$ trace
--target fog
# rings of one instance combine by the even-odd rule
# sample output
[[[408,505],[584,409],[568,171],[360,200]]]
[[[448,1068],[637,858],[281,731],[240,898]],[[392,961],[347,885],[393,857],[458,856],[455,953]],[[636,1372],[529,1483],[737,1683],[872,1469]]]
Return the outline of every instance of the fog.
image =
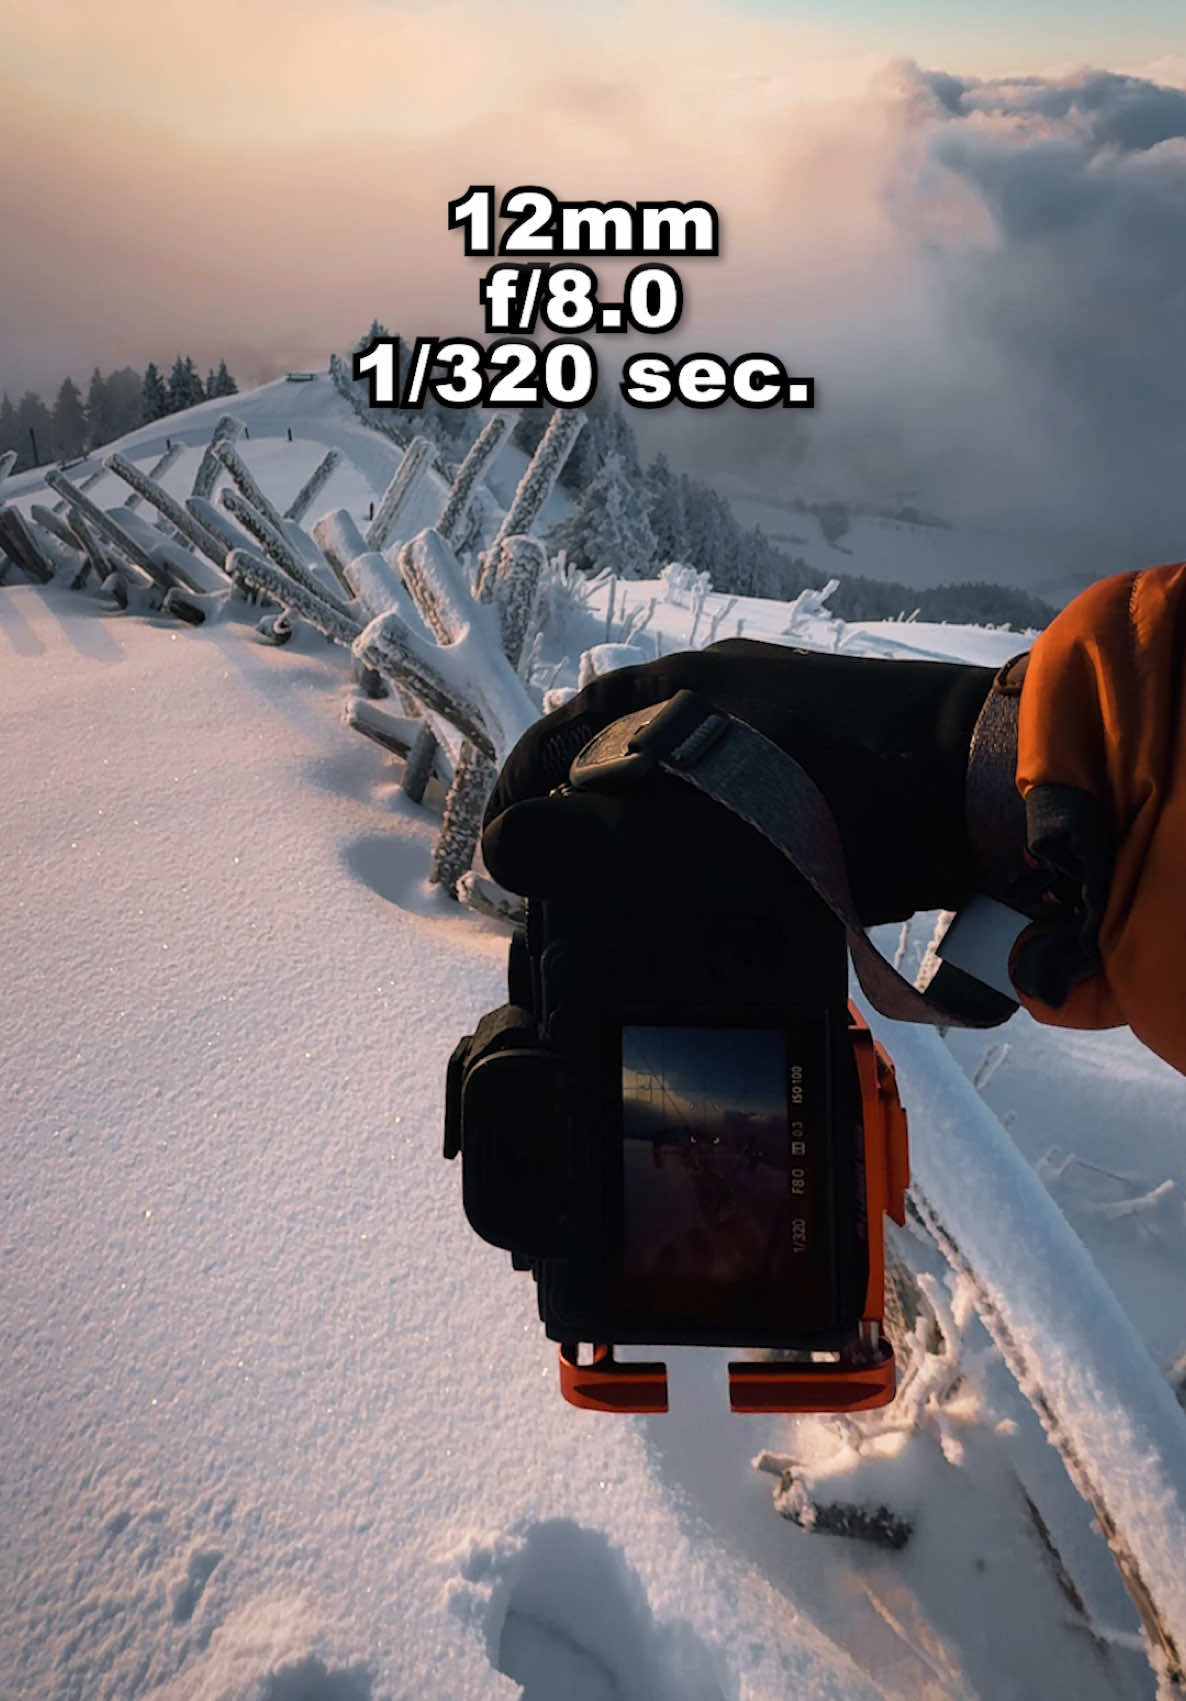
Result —
[[[1171,56],[1138,75],[1096,70],[982,79],[867,52],[854,37],[717,6],[619,5],[563,36],[535,9],[448,5],[210,3],[183,19],[128,0],[103,11],[58,0],[51,23],[21,13],[1,90],[0,388],[53,390],[65,375],[190,352],[201,370],[225,357],[242,384],[325,359],[377,317],[404,334],[477,334],[479,261],[466,261],[445,207],[471,183],[543,183],[564,197],[711,199],[721,212],[722,258],[684,260],[685,323],[668,344],[720,350],[770,349],[818,384],[813,415],[677,415],[640,421],[649,445],[668,440],[680,460],[765,490],[881,504],[907,500],[951,519],[1076,530],[1106,554],[1120,545],[1150,561],[1186,555],[1186,297],[1186,75]],[[603,266],[607,296],[622,267]],[[603,338],[603,371],[618,351]]]

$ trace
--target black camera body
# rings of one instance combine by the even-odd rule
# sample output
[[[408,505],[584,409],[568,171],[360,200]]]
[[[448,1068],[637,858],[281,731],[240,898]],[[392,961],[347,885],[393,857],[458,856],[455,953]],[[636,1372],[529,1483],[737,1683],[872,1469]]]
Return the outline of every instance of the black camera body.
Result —
[[[666,1410],[663,1366],[615,1361],[611,1342],[783,1349],[778,1358],[730,1365],[733,1409],[836,1410],[883,1403],[893,1395],[893,1358],[879,1332],[883,1293],[882,1211],[901,1217],[906,1165],[904,1117],[887,1115],[893,1073],[848,1005],[845,928],[799,875],[758,835],[702,797],[697,804],[732,823],[730,878],[701,859],[674,859],[661,870],[609,869],[597,888],[528,896],[526,925],[511,941],[507,1004],[486,1016],[455,1050],[448,1070],[445,1156],[462,1155],[463,1205],[475,1231],[535,1276],[544,1329],[560,1346],[562,1391],[574,1403],[609,1410]],[[660,811],[674,781],[657,779],[630,798],[629,809]]]

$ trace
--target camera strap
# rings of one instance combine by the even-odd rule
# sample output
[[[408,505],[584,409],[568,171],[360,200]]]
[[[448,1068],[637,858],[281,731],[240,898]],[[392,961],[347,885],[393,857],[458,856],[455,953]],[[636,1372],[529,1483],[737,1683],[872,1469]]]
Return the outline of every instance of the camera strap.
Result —
[[[680,778],[744,820],[779,850],[842,922],[859,984],[875,1010],[892,1019],[938,1026],[985,1027],[997,1025],[1014,1011],[1017,1003],[972,981],[976,994],[959,998],[958,969],[937,975],[924,992],[910,982],[876,948],[860,920],[851,891],[843,847],[834,816],[818,786],[794,758],[746,722],[721,711],[691,691],[681,690],[665,703],[627,714],[601,731],[574,757],[568,779],[574,789],[631,786],[658,768]],[[943,996],[943,986],[957,994],[953,1000]]]

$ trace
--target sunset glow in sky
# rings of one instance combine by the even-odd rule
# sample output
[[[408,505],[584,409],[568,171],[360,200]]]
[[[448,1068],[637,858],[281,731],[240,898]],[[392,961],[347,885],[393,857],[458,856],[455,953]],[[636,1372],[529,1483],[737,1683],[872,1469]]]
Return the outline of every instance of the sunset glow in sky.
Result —
[[[681,260],[685,317],[668,346],[732,355],[766,349],[818,384],[812,416],[732,415],[728,450],[753,483],[783,490],[809,443],[815,497],[916,502],[948,517],[1081,529],[1109,560],[1180,557],[1184,336],[1177,292],[1186,262],[1186,13],[1177,1],[1004,0],[990,12],[972,1],[612,0],[595,8],[487,0],[211,0],[183,10],[136,0],[58,0],[41,7],[1,0],[6,52],[0,75],[0,207],[0,390],[53,392],[65,376],[191,354],[201,372],[223,357],[246,386],[347,349],[376,317],[402,335],[479,336],[481,260],[467,260],[446,208],[472,184],[542,184],[563,198],[711,200],[721,214],[721,257]],[[695,414],[668,409],[661,423],[678,464],[707,468],[723,438]],[[597,265],[604,301],[626,265]],[[623,345],[601,348],[608,371]]]
[[[709,197],[721,206],[725,258],[688,281],[698,325],[757,326],[789,292],[831,299],[881,253],[878,164],[895,119],[886,107],[887,65],[903,55],[928,68],[981,76],[1108,60],[1112,68],[1162,63],[1166,80],[1186,81],[1186,26],[1176,5],[1148,0],[1125,9],[1059,0],[995,7],[991,33],[977,4],[806,4],[775,0],[713,5],[657,0],[567,11],[549,5],[359,0],[208,0],[199,8],[162,8],[145,0],[55,0],[41,7],[2,0],[6,56],[0,76],[0,140],[8,167],[0,183],[7,256],[0,298],[0,386],[51,388],[67,373],[192,350],[200,368],[225,354],[246,381],[325,356],[378,314],[403,330],[474,334],[476,272],[445,227],[445,203],[472,182],[545,182],[562,194]]]

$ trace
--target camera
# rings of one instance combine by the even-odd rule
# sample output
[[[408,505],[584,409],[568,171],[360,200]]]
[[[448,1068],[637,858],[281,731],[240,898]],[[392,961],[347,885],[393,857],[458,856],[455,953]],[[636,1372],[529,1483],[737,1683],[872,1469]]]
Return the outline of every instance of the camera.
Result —
[[[662,847],[681,783],[652,769],[623,783],[611,775],[617,814],[639,832],[596,883],[527,895],[526,923],[510,941],[507,1002],[457,1045],[447,1071],[445,1156],[461,1157],[463,1206],[473,1230],[534,1276],[544,1330],[559,1346],[561,1391],[573,1404],[608,1411],[664,1411],[667,1403],[665,1366],[617,1359],[615,1346],[684,1345],[758,1349],[764,1354],[728,1365],[733,1410],[840,1411],[883,1405],[894,1393],[894,1353],[880,1331],[884,1305],[884,1213],[902,1222],[908,1171],[905,1122],[888,1060],[848,1001],[844,926],[804,880],[751,828],[704,797],[678,800],[727,821],[728,878],[714,859],[682,857],[677,843],[660,867],[639,867],[639,845]]]

